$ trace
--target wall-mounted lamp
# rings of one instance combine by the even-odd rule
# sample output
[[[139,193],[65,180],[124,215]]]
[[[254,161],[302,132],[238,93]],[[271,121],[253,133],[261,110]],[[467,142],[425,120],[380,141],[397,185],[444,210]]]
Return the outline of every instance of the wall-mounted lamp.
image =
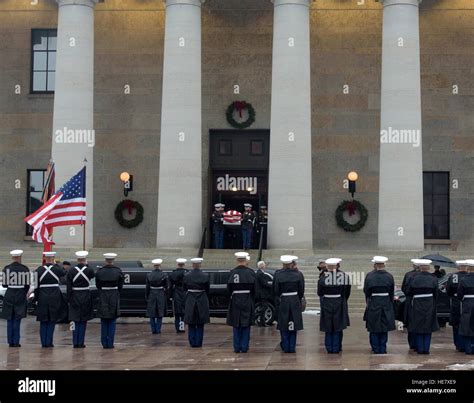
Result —
[[[128,192],[133,191],[133,175],[131,175],[127,172],[122,172],[120,175],[120,179],[124,184],[124,196],[126,197],[128,196]]]
[[[348,173],[347,178],[349,181],[349,188],[348,190],[350,194],[351,192],[352,198],[354,198],[354,194],[356,191],[356,181],[358,180],[358,176],[357,172],[353,171],[352,171]]]

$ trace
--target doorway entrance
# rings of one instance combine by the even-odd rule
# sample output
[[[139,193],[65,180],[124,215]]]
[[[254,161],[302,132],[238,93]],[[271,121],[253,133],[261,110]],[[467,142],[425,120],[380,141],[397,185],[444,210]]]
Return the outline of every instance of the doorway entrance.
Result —
[[[255,249],[259,247],[260,232],[264,233],[263,244],[266,248],[266,215],[268,188],[269,136],[269,130],[210,130],[210,200],[212,201],[209,218],[211,233],[210,244],[213,248],[212,237],[212,225],[211,216],[216,202],[225,204],[224,212],[235,210],[243,214],[245,203],[252,204],[252,209],[257,215],[252,233],[251,249]],[[242,248],[242,230],[240,225],[230,224],[224,224],[224,249],[237,249]]]

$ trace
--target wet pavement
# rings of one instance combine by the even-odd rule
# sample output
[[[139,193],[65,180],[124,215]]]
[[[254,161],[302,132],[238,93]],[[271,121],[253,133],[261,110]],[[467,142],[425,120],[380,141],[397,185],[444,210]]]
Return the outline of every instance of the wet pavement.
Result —
[[[469,356],[455,351],[452,342],[452,329],[448,326],[433,334],[431,355],[420,355],[408,351],[406,331],[392,331],[389,336],[388,355],[375,355],[370,352],[368,337],[361,316],[351,316],[352,325],[344,333],[343,351],[339,354],[327,354],[324,348],[324,334],[319,331],[319,316],[304,314],[305,331],[299,331],[296,354],[283,354],[279,348],[279,334],[275,326],[268,328],[252,328],[250,349],[247,354],[235,354],[232,349],[232,331],[222,319],[212,319],[212,324],[206,326],[203,348],[193,349],[189,347],[186,334],[176,334],[171,319],[166,318],[161,334],[151,334],[145,318],[121,318],[118,323],[114,350],[103,350],[100,344],[100,324],[98,320],[89,321],[86,337],[86,349],[73,349],[68,324],[59,324],[56,329],[54,343],[56,348],[42,349],[39,343],[39,324],[32,316],[22,322],[22,348],[9,348],[6,344],[6,321],[0,320],[0,369],[18,370],[36,369],[103,370],[242,370],[302,370],[306,369],[343,370],[367,369],[384,370],[417,370],[433,369],[474,370],[474,356]]]

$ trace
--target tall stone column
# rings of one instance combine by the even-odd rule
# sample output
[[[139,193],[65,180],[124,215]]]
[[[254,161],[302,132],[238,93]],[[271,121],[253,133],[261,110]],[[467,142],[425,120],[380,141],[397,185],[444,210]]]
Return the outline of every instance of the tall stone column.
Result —
[[[95,144],[95,135],[93,131],[94,65],[94,8],[98,0],[57,0],[59,8],[58,17],[57,51],[52,142],[52,157],[55,162],[56,170],[56,184],[57,190],[84,166],[84,159],[87,159],[87,175],[86,194],[87,198],[86,239],[88,247],[93,244],[93,148]],[[54,241],[59,246],[70,246],[78,247],[82,245],[82,229],[77,226],[73,232],[69,227],[54,228]]]
[[[166,16],[162,100],[160,159],[158,205],[157,247],[196,247],[200,244],[202,231],[202,206],[201,113],[201,5],[205,0],[166,0]]]
[[[419,32],[419,0],[382,0],[383,6],[382,78],[381,87],[380,178],[379,195],[378,242],[379,248],[397,250],[424,250],[423,205],[423,178],[421,128],[420,55]]]
[[[271,127],[270,148],[268,214],[268,243],[271,248],[311,249],[313,244],[312,223],[312,188],[311,129],[311,99],[310,60],[310,0],[273,0],[274,6],[272,86],[271,107]]]

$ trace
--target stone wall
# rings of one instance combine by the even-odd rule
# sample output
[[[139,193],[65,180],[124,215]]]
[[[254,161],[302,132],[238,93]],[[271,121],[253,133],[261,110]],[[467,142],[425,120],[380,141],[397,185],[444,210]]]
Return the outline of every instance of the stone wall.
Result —
[[[359,7],[356,0],[316,0],[311,10],[314,243],[316,248],[350,247],[363,248],[376,246],[377,238],[378,185],[382,8],[379,3],[369,0]],[[96,246],[155,246],[164,27],[164,5],[158,0],[108,0],[96,6],[95,43],[95,127],[97,135],[95,153],[95,224],[94,233]],[[423,0],[420,10],[424,170],[450,170],[452,179],[458,179],[460,187],[451,193],[451,236],[466,246],[473,245],[474,208],[471,200],[474,195],[474,120],[471,112],[474,105],[474,32],[472,28],[474,6],[470,0]],[[51,95],[29,95],[31,28],[57,27],[57,7],[54,0],[44,0],[34,7],[11,0],[0,2],[0,159],[2,192],[0,196],[0,240],[6,244],[23,240],[27,168],[45,168],[50,155],[53,100]],[[257,118],[253,128],[270,128],[273,5],[267,0],[207,0],[202,9],[203,177],[204,206],[209,204],[208,177],[209,129],[229,128],[225,118],[225,109],[235,98],[252,102],[257,112]],[[337,205],[349,195],[341,185],[349,170],[358,170],[360,177],[356,197],[368,207],[370,216],[366,227],[358,233],[347,234],[335,225],[334,212]],[[145,207],[145,222],[135,230],[124,230],[114,221],[113,210],[123,196],[118,174],[126,170],[135,176],[135,190],[130,196]],[[15,84],[21,84],[22,94],[14,95]],[[459,85],[459,95],[453,95],[452,87]],[[23,184],[19,190],[14,187],[16,178]],[[234,94],[234,85],[240,85],[240,95]],[[349,94],[343,94],[343,85],[349,85]],[[125,85],[130,85],[130,94],[125,93]],[[203,211],[205,223],[209,212]]]

